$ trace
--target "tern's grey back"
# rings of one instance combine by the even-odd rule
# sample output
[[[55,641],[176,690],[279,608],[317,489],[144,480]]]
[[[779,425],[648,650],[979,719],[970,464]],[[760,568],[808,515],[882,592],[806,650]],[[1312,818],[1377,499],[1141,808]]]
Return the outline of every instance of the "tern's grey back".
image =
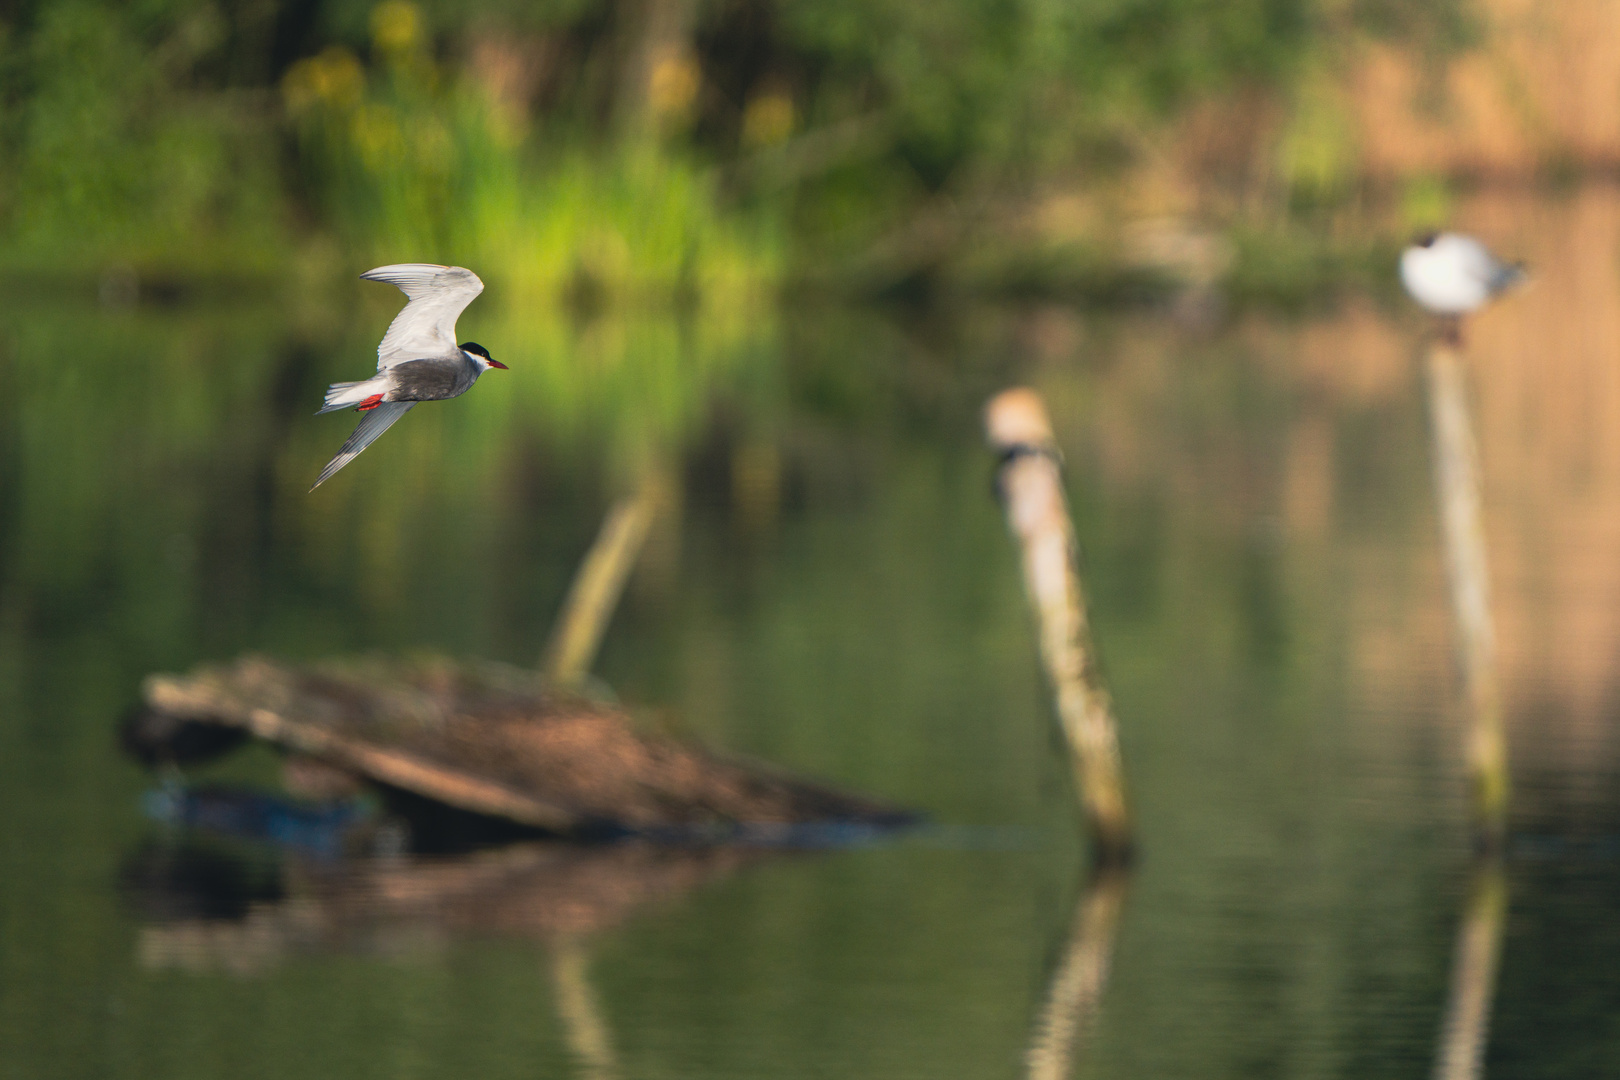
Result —
[[[387,394],[387,400],[398,401],[442,400],[460,395],[472,386],[481,372],[480,367],[458,350],[458,359],[424,358],[398,363],[391,368],[395,388]]]

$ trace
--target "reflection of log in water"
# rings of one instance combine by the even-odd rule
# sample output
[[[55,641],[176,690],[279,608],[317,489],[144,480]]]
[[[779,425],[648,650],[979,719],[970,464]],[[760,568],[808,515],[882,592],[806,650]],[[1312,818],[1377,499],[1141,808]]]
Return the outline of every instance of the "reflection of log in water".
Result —
[[[1467,764],[1474,790],[1476,826],[1486,847],[1498,846],[1503,836],[1508,794],[1508,767],[1496,672],[1477,454],[1460,357],[1455,346],[1446,341],[1434,341],[1428,350],[1427,369],[1436,483],[1459,657],[1468,708]]]
[[[1003,459],[998,481],[1009,525],[1021,548],[1026,590],[1038,617],[1040,650],[1053,690],[1060,722],[1072,755],[1076,782],[1096,844],[1098,862],[1124,862],[1129,856],[1132,839],[1111,697],[1102,679],[1090,633],[1084,593],[1078,569],[1078,547],[1063,488],[1059,452],[1043,401],[1033,390],[1019,388],[1000,393],[987,404],[985,416],[988,441]]]
[[[332,863],[288,859],[275,889],[259,889],[265,898],[224,905],[216,898],[183,895],[222,875],[187,873],[166,877],[161,868],[175,861],[160,851],[145,853],[126,873],[140,906],[157,916],[141,931],[139,949],[144,967],[251,974],[273,968],[290,955],[335,952],[429,953],[456,939],[495,935],[551,943],[574,941],[623,922],[642,909],[668,903],[764,854],[762,849],[665,847],[636,843],[591,846],[538,841],[454,858],[382,859]],[[230,918],[193,914],[238,907]]]
[[[1479,860],[1457,939],[1447,1005],[1433,1074],[1434,1080],[1477,1080],[1482,1077],[1489,1022],[1507,907],[1506,887],[1501,859],[1489,857]]]
[[[1062,955],[1052,977],[1026,1056],[1027,1076],[1032,1080],[1064,1080],[1072,1075],[1073,1064],[1084,1037],[1096,1017],[1109,974],[1117,929],[1127,885],[1127,875],[1122,869],[1114,868],[1098,872],[1079,898]]]
[[[210,874],[161,846],[145,850],[124,872],[135,901],[154,919],[139,932],[139,959],[145,968],[258,976],[297,954],[349,952],[395,956],[438,952],[456,939],[496,936],[533,940],[547,947],[555,1004],[565,1041],[585,1080],[615,1080],[621,1073],[605,1013],[589,977],[589,941],[595,933],[618,925],[646,908],[670,902],[765,855],[767,849],[726,847],[671,848],[635,843],[604,845],[529,843],[447,859],[378,859],[336,863],[289,858],[278,882],[255,882],[252,893],[231,897],[194,895],[200,887],[232,877],[230,867],[215,866]]]
[[[137,901],[156,920],[140,930],[139,955],[143,967],[253,976],[267,972],[294,954],[347,952],[387,954],[434,953],[456,939],[500,935],[534,940],[547,946],[555,1004],[566,1043],[586,1080],[615,1080],[621,1073],[607,1020],[589,976],[589,940],[594,933],[618,925],[642,909],[671,901],[762,856],[765,850],[717,847],[678,849],[631,843],[595,846],[533,842],[451,859],[378,859],[336,864],[289,859],[281,882],[259,884],[256,897],[193,896],[201,883],[231,877],[229,867],[216,866],[211,875],[160,847],[146,850],[124,873]],[[207,917],[198,912],[234,909],[234,915]]]

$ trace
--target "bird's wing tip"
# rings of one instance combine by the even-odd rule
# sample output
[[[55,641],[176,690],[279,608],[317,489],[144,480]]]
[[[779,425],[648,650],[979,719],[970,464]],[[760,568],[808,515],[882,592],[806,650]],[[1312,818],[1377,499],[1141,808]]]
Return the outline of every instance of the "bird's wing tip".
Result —
[[[401,264],[389,264],[373,268],[359,275],[360,279],[369,280],[389,281],[391,277],[403,274],[419,274],[430,271],[434,273],[453,268],[442,264],[416,263],[403,263]]]
[[[395,422],[414,407],[415,402],[385,402],[363,415],[358,425],[333,458],[326,465],[309,491],[312,491],[351,462]]]
[[[414,298],[420,295],[418,290],[433,291],[471,286],[478,292],[482,291],[483,283],[475,273],[464,267],[422,263],[407,263],[377,267],[360,275],[360,279],[392,284]]]

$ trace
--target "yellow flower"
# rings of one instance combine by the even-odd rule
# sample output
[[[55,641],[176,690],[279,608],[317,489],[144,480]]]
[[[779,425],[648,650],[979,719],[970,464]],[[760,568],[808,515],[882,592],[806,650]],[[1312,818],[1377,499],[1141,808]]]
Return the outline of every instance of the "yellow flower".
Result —
[[[394,55],[400,55],[413,49],[419,41],[421,34],[421,21],[419,9],[407,0],[385,0],[372,9],[370,21],[374,44],[382,51]]]
[[[773,91],[754,97],[748,104],[745,110],[742,123],[742,139],[745,145],[756,147],[775,145],[784,141],[792,132],[795,121],[795,110],[792,100],[784,93]]]
[[[678,116],[686,113],[695,99],[701,82],[701,75],[698,65],[690,55],[682,51],[671,50],[656,58],[651,68],[648,90],[648,101],[652,112],[658,116]]]
[[[333,45],[317,56],[301,60],[291,66],[282,81],[282,91],[290,112],[299,113],[317,105],[337,109],[349,109],[358,103],[364,92],[365,74],[359,62],[349,51]]]

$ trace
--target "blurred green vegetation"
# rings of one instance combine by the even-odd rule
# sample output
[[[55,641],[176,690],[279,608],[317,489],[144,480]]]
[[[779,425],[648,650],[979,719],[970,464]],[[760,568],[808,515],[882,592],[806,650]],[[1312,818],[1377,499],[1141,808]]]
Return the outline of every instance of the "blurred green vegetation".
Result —
[[[468,262],[532,300],[705,302],[800,280],[883,289],[975,259],[955,280],[979,287],[1048,276],[1090,283],[1120,254],[1109,211],[1081,243],[1052,247],[1007,224],[1056,189],[1100,199],[1163,156],[1177,119],[1204,102],[1274,102],[1287,113],[1270,173],[1255,182],[1289,193],[1283,210],[1343,202],[1355,174],[1355,149],[1328,75],[1357,35],[1397,36],[1439,53],[1469,40],[1471,24],[1459,0],[1393,4],[1320,0],[877,0],[470,0],[138,0],[8,0],[0,19],[0,266],[66,275],[115,273],[180,283],[284,274],[324,280],[340,266],[411,259]]]

